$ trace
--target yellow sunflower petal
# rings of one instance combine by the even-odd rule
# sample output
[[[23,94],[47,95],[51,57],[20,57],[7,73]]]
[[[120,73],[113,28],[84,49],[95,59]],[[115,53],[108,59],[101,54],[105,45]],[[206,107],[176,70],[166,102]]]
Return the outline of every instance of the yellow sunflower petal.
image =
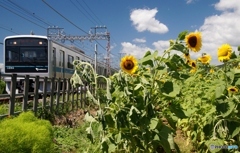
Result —
[[[238,88],[234,87],[229,87],[228,90],[228,92],[233,93],[237,93],[238,92]]]
[[[134,74],[138,68],[138,64],[136,59],[135,57],[130,55],[130,56],[128,55],[126,56],[125,56],[121,59],[120,66],[123,71],[129,74]]]
[[[188,33],[190,34],[186,35],[185,40],[187,47],[191,50],[195,52],[197,52],[201,49],[202,45],[202,40],[201,33],[199,32],[191,32],[193,33]]]
[[[201,61],[201,63],[205,64],[209,64],[211,60],[211,56],[206,54],[207,55],[203,55],[203,56],[198,58],[199,61]]]
[[[224,44],[218,48],[218,52],[217,53],[219,62],[220,60],[221,62],[230,60],[230,59],[232,52],[232,47],[228,44]]]

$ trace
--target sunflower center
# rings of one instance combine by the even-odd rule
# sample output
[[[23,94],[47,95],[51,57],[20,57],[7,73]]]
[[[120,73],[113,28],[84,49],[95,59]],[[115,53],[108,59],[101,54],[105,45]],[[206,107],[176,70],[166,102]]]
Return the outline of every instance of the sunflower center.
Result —
[[[192,67],[196,67],[196,65],[193,61],[192,63]]]
[[[126,60],[124,63],[124,68],[128,70],[131,70],[134,66],[134,65],[133,61],[129,60]]]
[[[231,88],[230,91],[235,92],[236,90],[237,89]]]
[[[191,47],[196,47],[197,43],[197,37],[195,36],[193,36],[189,38],[188,43],[189,43]]]

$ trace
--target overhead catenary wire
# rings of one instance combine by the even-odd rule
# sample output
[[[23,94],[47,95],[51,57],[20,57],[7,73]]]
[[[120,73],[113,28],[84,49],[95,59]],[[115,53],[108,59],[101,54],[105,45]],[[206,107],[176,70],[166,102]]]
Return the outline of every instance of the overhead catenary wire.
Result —
[[[16,32],[11,29],[10,29],[0,26],[0,28],[13,33],[15,34],[19,34],[18,35],[20,34]]]
[[[42,0],[43,2],[55,12],[70,23],[78,29],[85,33],[85,34],[89,34],[88,33],[78,26],[71,21],[67,18],[64,16],[50,5],[44,0]],[[107,49],[101,45],[97,40],[93,40],[95,41],[99,44],[98,45],[104,49]]]
[[[26,9],[15,3],[10,0],[8,0],[9,2],[15,6],[29,15],[35,18],[46,25],[49,26],[53,25],[53,24],[46,21],[42,18],[38,16],[34,13]]]
[[[78,10],[78,11],[82,13],[88,20],[94,24],[98,23],[97,22],[92,20],[89,18],[88,18],[86,14],[82,11],[81,10],[76,4],[74,4],[72,0],[69,1],[74,5],[72,6],[75,6]],[[83,9],[88,13],[84,8]],[[79,2],[78,2],[77,0],[78,4],[80,4]],[[80,5],[80,6],[81,6],[82,5]],[[90,17],[91,17],[91,16],[90,15]]]
[[[46,30],[46,28],[38,24],[37,23],[30,20],[25,17],[20,15],[6,7],[0,4],[0,8],[1,7],[5,9],[18,16],[36,25]]]

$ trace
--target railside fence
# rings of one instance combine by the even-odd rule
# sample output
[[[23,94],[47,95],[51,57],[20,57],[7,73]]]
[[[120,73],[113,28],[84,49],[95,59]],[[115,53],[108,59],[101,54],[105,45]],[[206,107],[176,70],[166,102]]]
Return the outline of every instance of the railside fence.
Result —
[[[49,78],[45,77],[24,75],[10,74],[1,74],[1,78],[5,78],[8,77],[10,81],[10,94],[0,94],[0,118],[16,115],[24,111],[31,110],[37,115],[38,111],[47,110],[52,113],[59,114],[63,111],[72,111],[80,108],[84,108],[87,102],[86,89],[87,87],[91,93],[94,93],[94,89],[93,86],[87,85],[85,84],[81,86],[74,88],[70,82],[70,79],[60,78]],[[21,93],[16,93],[19,87],[17,85],[21,77],[23,81]],[[32,91],[29,90],[29,84],[30,80],[34,80],[34,83],[32,85],[34,90]],[[106,87],[105,83],[99,83],[99,88],[103,89]],[[42,91],[36,90],[40,88],[40,83],[42,86]],[[1,108],[1,104],[2,105],[6,106]]]

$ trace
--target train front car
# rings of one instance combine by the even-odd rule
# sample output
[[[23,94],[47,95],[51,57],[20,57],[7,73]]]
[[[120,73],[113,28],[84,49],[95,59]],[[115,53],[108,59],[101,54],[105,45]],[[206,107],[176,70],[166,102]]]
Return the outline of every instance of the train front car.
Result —
[[[25,76],[25,75],[34,76],[39,76],[41,77],[48,76],[49,72],[48,65],[49,65],[48,61],[49,57],[48,50],[48,41],[47,37],[42,36],[30,35],[18,35],[16,36],[10,36],[5,38],[4,41],[4,73],[7,74],[15,74]],[[24,78],[17,78],[17,82],[16,86],[17,88],[16,93],[21,93],[23,90],[24,83]],[[11,78],[9,77],[5,77],[4,79],[6,83],[6,92],[10,94]],[[29,79],[29,91],[32,92],[34,91],[34,78]],[[42,83],[40,83],[40,88],[39,86],[40,92],[42,87]]]

